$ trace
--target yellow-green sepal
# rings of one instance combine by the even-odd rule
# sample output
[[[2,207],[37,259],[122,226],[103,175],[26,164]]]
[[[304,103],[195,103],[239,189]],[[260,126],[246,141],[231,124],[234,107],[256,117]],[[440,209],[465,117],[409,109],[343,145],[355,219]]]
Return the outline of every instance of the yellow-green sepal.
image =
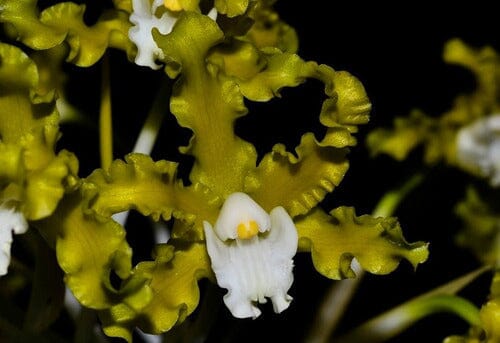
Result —
[[[66,196],[57,209],[51,216],[35,224],[47,241],[55,247],[58,262],[65,275],[65,283],[81,304],[92,309],[104,309],[109,308],[117,303],[119,299],[117,291],[111,284],[111,274],[114,273],[122,279],[129,278],[131,271],[131,259],[132,251],[125,239],[126,233],[122,226],[110,218],[90,216],[86,214],[82,205],[85,202],[78,191]]]
[[[315,75],[317,64],[313,62],[305,62],[298,55],[283,52],[276,48],[271,48],[259,49],[252,44],[244,41],[235,40],[228,46],[222,46],[211,54],[209,61],[217,65],[227,75],[235,77],[239,87],[244,96],[253,101],[268,101],[273,98],[280,95],[279,92],[283,87],[295,87],[304,82],[306,78]]]
[[[500,220],[500,213],[496,213],[487,202],[482,199],[474,188],[468,187],[465,199],[458,203],[455,210],[457,215],[462,219],[463,223],[462,229],[458,234],[456,238],[457,244],[470,250],[485,264],[489,264],[494,265],[497,261],[500,251],[498,244],[498,239],[499,231],[498,224]]]
[[[182,184],[182,180],[177,179],[177,163],[166,161],[159,161],[155,162],[147,155],[135,153],[126,156],[125,161],[115,160],[107,171],[100,169],[96,170],[87,178],[82,186],[86,201],[86,213],[109,218],[113,214],[133,209],[145,216],[149,216],[156,221],[160,219],[169,220],[172,216],[186,223],[190,229],[190,237],[199,240],[203,237],[202,221],[216,219],[218,206],[220,200],[207,189],[201,185],[193,185],[187,188]]]
[[[18,48],[7,44],[0,43],[0,130],[2,159],[5,163],[1,181],[3,185],[0,198],[16,201],[27,220],[36,220],[46,217],[52,213],[65,192],[74,189],[78,183],[77,171],[78,167],[78,161],[74,155],[66,151],[62,151],[56,154],[54,150],[59,136],[58,124],[59,118],[55,105],[54,91],[44,87],[40,87],[38,69],[34,62]]]
[[[329,215],[317,208],[303,217],[299,217],[295,222],[299,237],[299,251],[310,251],[315,268],[323,275],[332,279],[341,279],[356,276],[350,265],[354,257],[364,270],[376,274],[387,274],[393,271],[399,264],[402,259],[406,259],[415,267],[426,260],[428,256],[428,244],[421,242],[409,244],[404,240],[399,224],[395,218],[375,218],[369,215],[357,216],[352,207],[340,207],[331,211]]]
[[[0,0],[0,6],[3,10],[0,14],[0,21],[6,25],[7,33],[14,38],[20,40],[29,47],[36,50],[43,50],[52,48],[66,41],[70,48],[67,60],[79,66],[91,66],[100,59],[108,47],[118,48],[128,52],[132,50],[132,44],[128,38],[128,30],[130,26],[127,12],[113,9],[105,12],[93,26],[87,26],[84,21],[85,6],[69,2],[60,3],[49,7],[40,13],[37,8],[37,0],[22,0],[16,1]]]
[[[176,248],[170,245],[161,245],[157,247],[155,261],[140,262],[134,270],[131,280],[147,280],[144,285],[147,290],[147,302],[137,296],[133,302],[129,300],[127,306],[120,304],[100,314],[105,333],[109,336],[122,337],[130,342],[132,331],[136,326],[146,333],[160,334],[169,330],[177,323],[181,322],[194,311],[198,304],[200,296],[198,285],[198,280],[212,275],[209,258],[204,243],[194,243],[184,248]]]
[[[315,77],[324,83],[325,87],[325,93],[328,97],[323,103],[320,115],[320,123],[328,128],[326,134],[322,141],[323,144],[340,148],[348,146],[355,146],[357,142],[353,134],[357,132],[359,125],[368,124],[371,105],[363,85],[358,79],[349,73],[344,71],[336,71],[326,65],[318,65]]]
[[[213,20],[200,14],[192,12],[182,12],[173,30],[169,35],[163,36],[153,32],[156,41],[167,57],[166,71],[171,76],[176,76],[182,69],[182,74],[175,87],[170,106],[172,112],[181,126],[191,129],[194,134],[188,147],[180,151],[191,154],[196,158],[190,176],[193,184],[203,184],[216,194],[223,197],[236,191],[243,189],[244,177],[255,165],[257,157],[254,146],[234,135],[233,125],[236,119],[246,113],[242,94],[234,81],[220,73],[216,66],[207,64],[205,60],[211,48],[221,41],[223,34]]]
[[[249,5],[249,0],[215,0],[215,7],[219,13],[223,14],[229,17],[234,17],[245,13]]]
[[[297,34],[293,27],[290,26],[280,19],[279,15],[272,7],[272,2],[266,1],[259,1],[251,8],[249,15],[254,22],[250,28],[242,38],[247,39],[260,49],[272,47],[277,48],[283,52],[292,53],[296,53],[298,49],[299,43]]]
[[[429,118],[424,114],[417,110],[413,110],[408,118],[403,117],[399,117],[394,120],[394,129],[376,129],[370,133],[367,139],[367,145],[372,155],[377,155],[383,153],[389,155],[395,159],[400,161],[405,159],[414,148],[432,138],[432,130],[436,125],[435,120]],[[433,156],[440,155],[440,152],[429,153]],[[429,147],[434,146],[432,143]]]
[[[291,217],[304,214],[313,208],[324,198],[327,193],[332,192],[335,187],[339,185],[348,169],[349,165],[346,155],[348,150],[320,145],[311,132],[302,136],[300,145],[296,149],[296,155],[286,151],[285,146],[280,144],[274,146],[272,152],[266,154],[254,172],[250,174],[246,181],[246,190],[258,204],[268,211],[277,206],[283,206]]]

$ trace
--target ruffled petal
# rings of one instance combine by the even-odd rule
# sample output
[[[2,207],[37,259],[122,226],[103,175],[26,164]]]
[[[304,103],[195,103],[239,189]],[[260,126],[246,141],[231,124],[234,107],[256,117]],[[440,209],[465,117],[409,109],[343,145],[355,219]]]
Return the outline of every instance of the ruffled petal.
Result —
[[[135,59],[135,63],[141,66],[147,66],[153,69],[158,69],[162,66],[155,62],[156,59],[162,59],[164,56],[163,52],[157,45],[152,36],[152,29],[156,28],[160,33],[165,35],[170,33],[177,19],[168,9],[161,17],[156,17],[155,13],[159,6],[163,4],[163,0],[155,0],[151,6],[149,0],[132,0],[133,10],[129,20],[134,24],[129,31],[129,38],[137,47],[138,51]]]
[[[299,249],[306,251],[311,251],[312,259],[315,267],[321,274],[332,279],[340,279],[356,276],[351,268],[352,259],[356,258],[363,269],[375,274],[387,274],[393,271],[404,257],[415,267],[426,260],[428,256],[428,244],[421,242],[409,244],[404,239],[399,225],[395,218],[377,218],[367,215],[356,217],[353,208],[341,207],[331,211],[329,215],[317,208],[295,222],[299,236]]]

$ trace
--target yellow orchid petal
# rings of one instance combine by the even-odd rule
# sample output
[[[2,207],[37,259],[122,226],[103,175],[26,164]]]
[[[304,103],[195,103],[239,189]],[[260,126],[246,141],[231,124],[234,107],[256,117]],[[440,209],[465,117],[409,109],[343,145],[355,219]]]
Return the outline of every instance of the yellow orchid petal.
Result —
[[[83,18],[85,6],[69,2],[61,3],[52,6],[39,13],[36,0],[20,0],[16,1],[0,0],[0,7],[2,11],[0,15],[0,22],[8,24],[8,33],[28,46],[33,49],[40,50],[50,49],[66,41],[69,45],[70,49],[67,60],[79,66],[91,66],[100,59],[108,47],[118,48],[128,52],[132,52],[133,46],[127,35],[130,26],[127,13],[119,10],[111,10],[103,14],[96,24],[90,27],[85,24]]]
[[[283,206],[292,217],[306,213],[318,204],[324,197],[328,193],[340,184],[349,166],[346,156],[348,150],[329,147],[323,147],[315,140],[313,133],[303,135],[300,145],[296,149],[297,157],[287,151],[283,145],[276,145],[271,153],[265,155],[255,172],[247,178],[247,190],[252,196],[264,209],[269,210],[277,206]]]
[[[190,176],[191,182],[204,184],[216,194],[224,196],[239,190],[243,189],[244,178],[250,169],[255,167],[257,157],[254,147],[236,136],[233,130],[234,120],[247,112],[243,102],[243,98],[235,82],[220,74],[214,66],[207,67],[205,60],[210,48],[221,41],[223,35],[215,22],[206,16],[191,12],[183,12],[171,34],[162,36],[153,32],[158,45],[171,60],[167,63],[166,70],[172,78],[182,70],[182,76],[176,85],[170,107],[181,126],[191,129],[194,133],[189,147],[182,150],[196,157]]]
[[[219,13],[227,15],[229,17],[234,17],[245,13],[249,5],[249,0],[215,0],[215,7]]]
[[[495,264],[500,250],[496,238],[498,234],[498,224],[500,221],[500,214],[495,212],[488,203],[481,199],[477,191],[473,188],[468,188],[465,199],[458,203],[456,207],[456,214],[460,217],[463,222],[463,227],[456,237],[457,244],[470,250],[485,264]]]
[[[194,243],[184,250],[176,250],[171,246],[159,246],[155,261],[139,263],[131,279],[148,280],[144,286],[151,291],[151,300],[143,307],[134,309],[133,300],[130,306],[111,309],[101,314],[101,319],[103,320],[104,330],[107,335],[121,337],[131,341],[131,332],[136,325],[147,333],[158,334],[168,331],[177,323],[181,322],[194,311],[199,302],[200,294],[197,281],[202,278],[211,276],[210,262],[204,244]]]
[[[81,304],[87,307],[95,309],[104,309],[115,305],[117,299],[116,295],[117,291],[111,284],[110,278],[112,272],[116,273],[120,278],[125,279],[131,274],[131,250],[125,239],[125,231],[123,227],[109,218],[101,217],[97,219],[85,214],[81,205],[83,201],[78,191],[67,196],[52,216],[37,223],[37,227],[45,238],[55,246],[58,262],[65,275],[66,284]]]
[[[1,157],[5,162],[4,176],[10,173],[10,179],[3,179],[1,183],[6,184],[0,193],[0,198],[12,199],[19,202],[21,210],[28,220],[35,220],[43,218],[51,214],[66,191],[74,188],[78,182],[77,177],[78,163],[75,156],[65,151],[56,154],[54,151],[59,134],[58,125],[58,114],[55,107],[54,92],[44,87],[40,87],[38,69],[34,62],[18,48],[4,44],[0,44],[0,134],[3,153],[9,153]]]
[[[83,187],[88,208],[98,216],[109,217],[113,214],[131,209],[135,209],[145,216],[150,216],[156,221],[161,217],[168,221],[172,216],[185,222],[191,226],[190,237],[201,239],[203,235],[203,228],[202,221],[207,219],[216,217],[218,204],[220,200],[207,189],[200,185],[184,187],[181,180],[176,179],[177,163],[165,161],[154,162],[149,156],[140,154],[130,154],[125,157],[125,161],[117,160],[113,162],[108,172],[99,169],[92,173],[85,181]],[[173,236],[178,237],[189,233],[174,231]]]
[[[305,251],[311,251],[312,259],[315,267],[321,274],[332,279],[341,279],[355,276],[350,264],[354,257],[364,269],[373,274],[387,274],[393,271],[398,265],[401,259],[406,259],[415,267],[426,260],[428,256],[427,244],[420,242],[409,244],[403,238],[400,227],[395,218],[377,218],[367,215],[357,217],[351,207],[341,207],[331,211],[330,216],[319,209],[315,209],[305,216],[300,218],[295,222],[299,236],[299,249]]]
[[[264,2],[258,2],[248,15],[255,21],[244,37],[253,43],[259,49],[271,47],[277,48],[284,52],[293,53],[297,52],[299,43],[297,34],[293,28],[281,20],[277,12],[273,10],[269,3],[262,1]]]

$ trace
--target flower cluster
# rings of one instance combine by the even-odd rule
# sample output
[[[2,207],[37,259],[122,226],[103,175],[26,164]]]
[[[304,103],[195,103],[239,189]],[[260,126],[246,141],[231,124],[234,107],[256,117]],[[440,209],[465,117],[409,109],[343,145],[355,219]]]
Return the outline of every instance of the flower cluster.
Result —
[[[298,44],[294,30],[280,19],[269,1],[222,0],[206,3],[183,0],[115,0],[91,26],[84,21],[85,6],[63,1],[39,11],[36,0],[0,1],[0,22],[6,26],[7,43],[0,43],[0,235],[2,250],[0,271],[5,274],[9,260],[12,235],[32,230],[52,257],[54,252],[63,275],[59,278],[82,306],[97,311],[105,333],[131,341],[134,329],[156,334],[165,332],[194,312],[200,299],[199,279],[207,278],[228,290],[223,301],[236,318],[256,318],[262,311],[255,306],[269,298],[278,314],[290,306],[292,299],[288,293],[293,281],[293,258],[297,252],[309,252],[316,271],[333,280],[355,276],[350,264],[354,258],[365,271],[378,274],[391,273],[404,258],[415,267],[428,258],[427,243],[406,243],[396,219],[367,215],[357,216],[353,208],[344,206],[325,212],[321,206],[322,200],[340,184],[349,167],[347,153],[357,143],[354,137],[359,125],[367,124],[371,107],[362,84],[351,74],[301,59],[296,53]],[[55,146],[61,133],[59,126],[64,90],[62,60],[82,68],[105,62],[109,47],[123,51],[122,57],[146,73],[153,69],[166,74],[171,91],[158,90],[160,97],[169,97],[169,108],[179,125],[193,132],[188,146],[179,149],[194,159],[187,184],[177,175],[179,163],[162,159],[155,162],[148,154],[133,152],[83,177],[78,176],[78,161],[76,155]],[[247,114],[246,102],[270,102],[284,87],[296,87],[311,78],[324,84],[325,99],[318,117],[325,134],[305,133],[292,153],[282,144],[276,144],[271,151],[259,157],[254,145],[235,134],[235,120]],[[136,230],[114,219],[118,213],[133,210],[156,221],[169,221],[170,241],[156,244],[151,258],[134,264],[127,230]],[[101,136],[110,138],[110,125],[103,124],[110,117],[109,82],[103,82]],[[47,328],[54,319],[35,306],[32,314]],[[100,152],[103,161],[112,161],[111,147],[103,138]],[[61,297],[60,286],[51,290]]]

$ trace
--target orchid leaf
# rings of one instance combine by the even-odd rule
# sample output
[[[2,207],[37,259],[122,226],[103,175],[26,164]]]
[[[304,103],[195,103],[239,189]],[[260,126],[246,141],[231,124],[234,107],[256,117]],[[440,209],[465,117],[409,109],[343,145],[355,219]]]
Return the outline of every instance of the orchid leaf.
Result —
[[[56,143],[59,137],[58,124],[58,114],[55,107],[54,92],[39,86],[39,75],[35,63],[19,49],[5,44],[0,44],[0,118],[0,133],[3,155],[1,159],[6,163],[1,182],[5,185],[0,197],[14,200],[20,203],[21,210],[27,219],[34,220],[43,218],[51,214],[66,191],[74,188],[78,182],[77,176],[78,162],[73,154],[62,150],[58,155],[54,151]],[[4,179],[8,174],[10,179]]]
[[[58,262],[65,275],[66,284],[81,304],[92,309],[104,309],[115,305],[118,299],[116,289],[112,286],[110,281],[111,273],[115,273],[122,279],[128,278],[131,271],[131,250],[125,239],[125,231],[122,226],[110,219],[102,217],[98,220],[84,213],[82,206],[83,200],[78,191],[66,196],[52,216],[36,223],[37,227],[48,242],[55,246]]]
[[[90,66],[97,62],[102,56],[108,47],[118,48],[128,52],[132,50],[132,44],[128,38],[128,30],[130,26],[127,13],[122,11],[113,9],[105,12],[93,26],[87,26],[84,21],[85,6],[69,2],[60,3],[52,6],[39,13],[36,0],[22,0],[16,1],[0,0],[0,7],[2,11],[0,15],[0,22],[6,24],[7,32],[31,48],[37,50],[44,50],[52,48],[66,41],[70,48],[67,60],[79,66]]]
[[[161,217],[165,220],[169,220],[172,216],[185,222],[194,228],[193,235],[199,239],[203,237],[202,220],[214,220],[217,213],[219,199],[210,194],[209,190],[200,185],[184,187],[181,180],[176,178],[177,164],[173,162],[163,161],[154,162],[149,156],[140,154],[130,154],[125,157],[125,161],[115,160],[107,173],[100,169],[92,173],[85,181],[83,187],[89,210],[99,216],[109,217],[113,214],[131,209],[135,209],[145,216],[150,216],[156,221]]]
[[[103,320],[104,330],[107,335],[126,339],[130,342],[133,328],[137,326],[146,333],[159,334],[170,330],[176,323],[181,322],[194,311],[198,304],[200,296],[198,285],[198,279],[211,276],[210,261],[204,244],[195,243],[185,249],[175,249],[171,245],[158,246],[156,260],[149,262],[141,262],[135,269],[131,280],[147,280],[145,286],[152,296],[145,306],[140,306],[144,301],[139,296],[135,301],[130,301],[128,307],[122,304],[102,313],[100,318]]]
[[[399,224],[395,218],[375,218],[369,215],[356,216],[352,207],[340,207],[330,212],[330,216],[318,209],[314,209],[310,213],[296,221],[296,225],[299,236],[299,249],[303,251],[310,251],[315,268],[323,275],[332,279],[341,279],[355,276],[351,266],[352,258],[356,259],[364,270],[376,274],[387,274],[393,271],[398,265],[401,259],[406,259],[415,267],[426,260],[428,256],[427,244],[420,242],[409,244],[403,238]]]
[[[247,179],[249,192],[257,203],[268,211],[277,206],[283,206],[292,217],[306,213],[314,207],[341,182],[349,166],[346,156],[348,150],[321,146],[310,132],[303,136],[300,144],[296,150],[298,158],[285,150],[285,146],[281,145],[274,146],[273,151],[265,156],[252,176]]]
[[[182,152],[191,154],[196,158],[190,176],[193,184],[200,183],[206,186],[219,196],[226,196],[231,193],[243,189],[244,176],[254,167],[257,159],[255,148],[235,135],[233,129],[233,122],[240,116],[246,113],[242,95],[234,82],[218,72],[216,66],[207,66],[205,60],[210,48],[219,43],[222,38],[222,33],[214,22],[206,16],[191,12],[184,12],[180,16],[173,30],[169,35],[163,36],[153,32],[156,41],[169,60],[166,69],[170,76],[176,76],[182,69],[182,75],[175,87],[171,102],[171,110],[180,125],[191,129],[194,133],[188,148],[184,148]]]

